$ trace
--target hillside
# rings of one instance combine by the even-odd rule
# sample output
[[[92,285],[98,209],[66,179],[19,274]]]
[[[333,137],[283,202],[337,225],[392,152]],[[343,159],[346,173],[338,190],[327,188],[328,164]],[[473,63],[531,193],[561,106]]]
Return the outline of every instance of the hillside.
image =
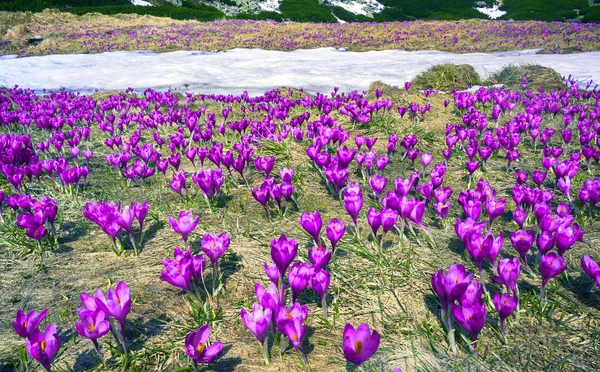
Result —
[[[55,8],[81,15],[91,12],[106,14],[130,13],[151,15],[179,19],[215,20],[227,18],[263,20],[336,23],[353,22],[376,22],[418,20],[448,20],[497,18],[511,20],[571,21],[600,23],[600,7],[596,4],[590,4],[588,0],[505,0],[499,4],[494,0],[430,0],[425,3],[421,0],[0,0],[0,10],[11,11],[26,11],[39,12],[47,8]]]

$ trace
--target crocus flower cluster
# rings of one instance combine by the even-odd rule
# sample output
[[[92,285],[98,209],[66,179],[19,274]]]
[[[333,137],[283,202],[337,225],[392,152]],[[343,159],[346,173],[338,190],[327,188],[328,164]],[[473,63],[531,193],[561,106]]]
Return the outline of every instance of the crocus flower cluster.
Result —
[[[167,258],[163,259],[163,263],[165,270],[161,272],[160,280],[165,281],[176,287],[186,291],[195,292],[198,294],[203,277],[206,264],[206,259],[201,255],[194,255],[191,251],[189,246],[184,252],[180,247],[175,247],[173,255],[173,261]]]
[[[96,290],[95,297],[85,293],[81,293],[80,298],[84,307],[76,309],[80,317],[80,321],[75,323],[76,330],[80,336],[91,340],[98,355],[101,357],[98,339],[111,331],[119,348],[123,353],[127,353],[127,349],[125,333],[125,320],[131,309],[132,304],[130,294],[130,290],[124,282],[119,282],[115,289],[109,288],[106,297],[100,289]],[[120,329],[119,333],[112,322],[113,318],[119,323]]]
[[[266,177],[263,181],[260,187],[256,187],[252,189],[252,194],[255,200],[261,204],[270,218],[271,214],[269,210],[269,207],[271,200],[275,201],[278,210],[281,215],[284,216],[288,206],[295,192],[295,188],[293,184],[294,170],[293,168],[282,168],[279,172],[281,183],[277,183],[274,177]],[[267,165],[263,165],[263,171],[269,169]],[[271,171],[269,170],[269,175]]]
[[[148,213],[148,202],[140,203],[132,203],[128,206],[121,206],[120,200],[116,204],[112,201],[107,202],[102,200],[100,203],[94,201],[86,204],[82,212],[84,217],[97,224],[112,240],[112,249],[115,254],[120,255],[124,250],[121,240],[120,235],[123,230],[127,232],[134,251],[134,255],[138,255],[138,245],[142,245],[144,221]],[[139,226],[138,239],[134,236],[133,224],[136,219],[138,222]]]
[[[58,208],[55,200],[47,197],[43,197],[38,200],[27,194],[13,194],[5,196],[5,193],[0,193],[0,217],[4,222],[4,217],[10,217],[11,223],[14,217],[15,225],[25,230],[26,235],[30,238],[36,240],[40,249],[42,248],[41,240],[45,238],[53,245],[57,242],[56,230],[54,223],[58,212]],[[3,203],[13,212],[10,216],[1,214]]]
[[[25,339],[26,350],[31,357],[35,359],[49,372],[53,360],[61,346],[61,341],[56,328],[55,324],[48,325],[44,331],[40,330],[39,326],[48,313],[48,308],[38,314],[35,309],[26,314],[19,309],[13,322],[13,326],[16,333]]]

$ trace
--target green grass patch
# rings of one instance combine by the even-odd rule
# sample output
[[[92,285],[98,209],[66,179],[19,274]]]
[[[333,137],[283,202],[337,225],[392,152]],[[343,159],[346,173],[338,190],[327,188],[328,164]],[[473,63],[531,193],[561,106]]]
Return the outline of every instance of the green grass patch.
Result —
[[[435,89],[447,91],[451,90],[454,88],[463,88],[467,86],[480,85],[482,82],[480,77],[471,65],[462,64],[464,65],[446,64],[442,64],[434,66],[427,70],[417,75],[412,82],[414,87],[418,89]]]
[[[547,90],[552,89],[556,89],[564,85],[561,75],[551,68],[535,64],[529,64],[527,65],[509,65],[504,67],[499,71],[491,75],[485,82],[486,85],[502,84],[503,85],[510,89],[519,89],[523,81],[524,76],[528,81],[528,86],[531,88],[536,88],[541,87]]]

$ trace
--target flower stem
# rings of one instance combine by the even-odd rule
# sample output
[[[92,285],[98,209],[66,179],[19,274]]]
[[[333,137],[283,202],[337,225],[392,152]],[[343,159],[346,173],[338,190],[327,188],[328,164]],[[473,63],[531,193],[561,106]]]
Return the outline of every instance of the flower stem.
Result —
[[[270,355],[268,349],[268,338],[265,338],[265,340],[263,344],[262,344],[264,360],[266,365],[270,364],[271,360]]]

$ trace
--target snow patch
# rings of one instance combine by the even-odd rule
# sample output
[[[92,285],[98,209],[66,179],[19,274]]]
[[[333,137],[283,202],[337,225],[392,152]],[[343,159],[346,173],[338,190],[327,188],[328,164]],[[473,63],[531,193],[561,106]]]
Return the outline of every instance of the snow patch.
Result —
[[[267,0],[259,2],[259,5],[263,11],[271,11],[275,12],[280,13],[279,8],[279,0]]]
[[[338,6],[352,13],[357,14],[363,15],[367,15],[371,12],[368,10],[374,10],[374,12],[378,12],[382,10],[384,6],[380,4],[375,0],[349,1],[331,0],[330,3],[331,5]]]
[[[490,19],[496,19],[506,14],[508,12],[500,10],[498,4],[495,4],[492,8],[482,7],[475,8],[475,9],[484,14],[488,15]]]
[[[154,5],[146,1],[142,0],[131,0],[131,4],[138,6],[152,6]]]
[[[17,84],[23,88],[56,90],[63,87],[71,91],[90,93],[96,88],[100,90],[122,90],[132,87],[140,92],[149,87],[157,90],[178,89],[195,92],[238,95],[245,91],[252,95],[262,94],[266,91],[281,86],[301,88],[310,93],[330,92],[333,86],[339,86],[341,91],[364,90],[374,81],[400,86],[431,66],[444,63],[469,64],[484,78],[510,64],[528,64],[535,63],[552,68],[562,75],[572,75],[579,82],[600,81],[600,52],[556,55],[548,54],[536,54],[536,49],[489,54],[483,53],[459,54],[436,51],[409,51],[395,50],[360,52],[341,51],[334,48],[317,49],[286,52],[257,49],[237,49],[216,53],[192,51],[181,51],[166,53],[156,53],[144,51],[113,52],[97,54],[56,55],[0,59],[0,86],[13,86]]]

